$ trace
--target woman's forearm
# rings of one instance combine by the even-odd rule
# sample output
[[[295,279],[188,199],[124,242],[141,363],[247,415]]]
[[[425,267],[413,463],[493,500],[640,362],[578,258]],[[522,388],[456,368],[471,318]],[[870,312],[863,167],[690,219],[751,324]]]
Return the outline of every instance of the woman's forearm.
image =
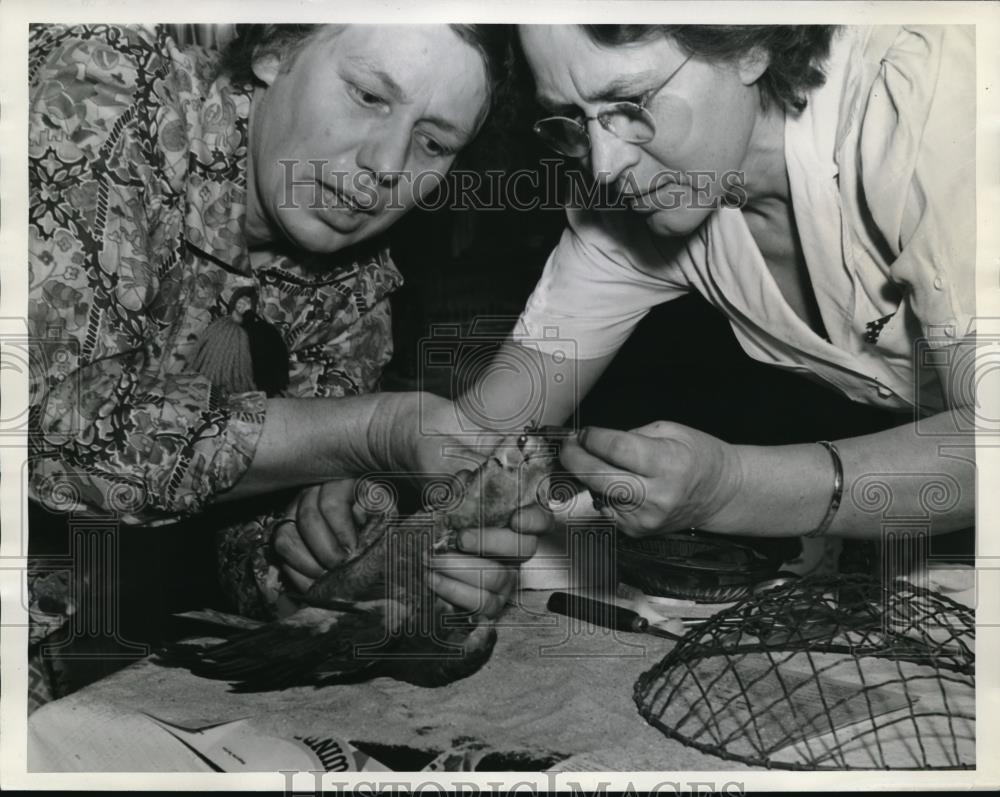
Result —
[[[235,500],[286,488],[308,485],[336,478],[354,477],[373,471],[389,470],[402,472],[416,467],[413,457],[415,446],[412,438],[419,426],[416,415],[423,403],[435,399],[419,393],[378,393],[354,397],[297,399],[277,398],[269,400],[264,426],[250,467],[233,489],[219,496],[220,501]]]
[[[870,435],[834,441],[843,463],[844,478],[842,502],[825,534],[878,539],[887,523],[904,521],[937,534],[972,526],[975,512],[975,471],[972,435],[958,433],[954,414],[945,412],[921,421],[919,435],[913,423]],[[820,525],[830,505],[834,484],[834,468],[831,455],[824,447],[814,443],[788,446],[735,446],[739,462],[740,485],[733,497],[705,527],[723,533],[747,533],[766,536],[789,536],[809,533]]]

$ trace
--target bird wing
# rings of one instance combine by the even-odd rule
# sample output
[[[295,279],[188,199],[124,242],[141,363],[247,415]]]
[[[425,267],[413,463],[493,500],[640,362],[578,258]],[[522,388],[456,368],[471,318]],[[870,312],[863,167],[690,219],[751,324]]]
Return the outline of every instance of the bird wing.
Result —
[[[338,608],[307,606],[285,618],[239,634],[228,640],[205,647],[177,645],[167,651],[168,657],[188,667],[196,676],[236,681],[241,691],[269,690],[313,681],[317,672],[346,674],[361,671],[376,663],[379,653],[395,645],[397,638],[396,631],[404,624],[407,607],[394,599],[354,603],[336,601]]]

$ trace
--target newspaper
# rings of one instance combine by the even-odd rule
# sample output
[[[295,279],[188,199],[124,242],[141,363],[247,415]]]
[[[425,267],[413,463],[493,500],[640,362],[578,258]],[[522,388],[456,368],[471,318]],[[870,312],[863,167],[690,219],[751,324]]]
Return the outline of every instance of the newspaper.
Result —
[[[277,737],[259,729],[250,718],[191,726],[176,723],[145,713],[120,716],[109,707],[91,702],[78,711],[52,713],[40,710],[29,724],[31,769],[38,772],[129,771],[177,771],[247,773],[289,770],[319,772],[392,771],[377,760],[359,750],[344,739],[328,736],[300,735]],[[48,716],[57,716],[58,728],[49,728]],[[53,739],[73,742],[53,744]]]

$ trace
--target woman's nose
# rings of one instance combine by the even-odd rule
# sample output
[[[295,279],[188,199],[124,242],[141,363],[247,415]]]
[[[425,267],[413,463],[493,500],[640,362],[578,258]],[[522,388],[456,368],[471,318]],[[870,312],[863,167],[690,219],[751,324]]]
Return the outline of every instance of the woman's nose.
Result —
[[[401,178],[406,163],[410,139],[409,132],[391,128],[371,131],[359,150],[357,161],[360,168],[373,175],[378,184],[391,186]]]
[[[588,128],[591,145],[590,164],[595,178],[599,183],[613,184],[630,168],[637,164],[639,156],[639,148],[622,140],[607,130],[596,120],[590,120]]]

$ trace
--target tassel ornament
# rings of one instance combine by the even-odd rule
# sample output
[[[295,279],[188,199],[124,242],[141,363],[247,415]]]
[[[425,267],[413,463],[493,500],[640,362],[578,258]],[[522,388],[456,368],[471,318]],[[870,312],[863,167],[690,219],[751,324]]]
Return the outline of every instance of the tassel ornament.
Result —
[[[262,390],[269,396],[279,395],[289,383],[289,355],[279,330],[256,314],[257,295],[253,288],[242,288],[235,291],[229,302],[230,313],[213,321],[205,331],[192,361],[193,369],[209,378],[216,386],[229,393],[240,393]]]

